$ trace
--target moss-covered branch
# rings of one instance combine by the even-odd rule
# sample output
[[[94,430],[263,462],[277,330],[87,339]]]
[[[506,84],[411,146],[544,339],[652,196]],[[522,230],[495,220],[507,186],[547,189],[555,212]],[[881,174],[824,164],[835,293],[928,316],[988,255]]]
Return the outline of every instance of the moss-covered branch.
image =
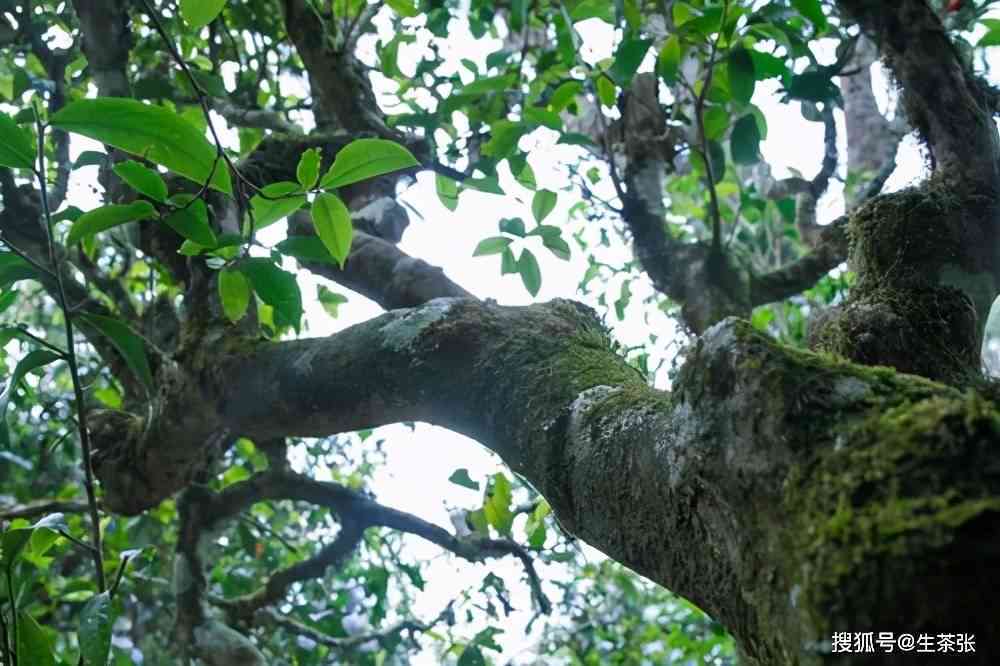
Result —
[[[612,557],[700,604],[739,637],[750,664],[814,664],[832,630],[862,630],[889,613],[914,630],[946,622],[988,635],[996,619],[979,614],[984,587],[936,588],[933,603],[883,610],[865,590],[886,588],[915,604],[923,600],[904,591],[920,589],[940,559],[997,540],[1000,471],[991,460],[991,443],[1000,438],[1000,421],[992,404],[923,379],[782,347],[737,319],[714,326],[690,352],[670,394],[655,390],[619,356],[591,311],[566,300],[515,309],[467,299],[439,299],[419,308],[394,311],[327,338],[273,343],[205,352],[197,384],[178,384],[173,400],[188,420],[168,419],[156,426],[151,437],[109,456],[99,468],[109,508],[138,512],[179,489],[210,451],[204,434],[222,431],[262,439],[282,435],[318,436],[403,420],[424,420],[467,434],[493,450],[548,497],[563,526]],[[995,559],[976,560],[975,575],[988,576]]]

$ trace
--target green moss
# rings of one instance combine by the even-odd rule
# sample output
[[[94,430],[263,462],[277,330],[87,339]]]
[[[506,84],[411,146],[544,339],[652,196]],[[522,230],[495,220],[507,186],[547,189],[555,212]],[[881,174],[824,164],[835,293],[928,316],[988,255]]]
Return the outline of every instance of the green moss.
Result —
[[[935,397],[914,402],[886,400],[885,409],[873,409],[871,416],[844,429],[830,447],[819,448],[811,461],[794,469],[786,485],[785,505],[796,527],[790,548],[790,563],[813,609],[818,609],[817,627],[852,614],[852,609],[878,607],[878,598],[904,599],[920,584],[920,578],[937,569],[962,528],[986,513],[1000,512],[1000,476],[983,462],[995,458],[996,442],[1000,441],[1000,423],[995,406],[970,393]]]

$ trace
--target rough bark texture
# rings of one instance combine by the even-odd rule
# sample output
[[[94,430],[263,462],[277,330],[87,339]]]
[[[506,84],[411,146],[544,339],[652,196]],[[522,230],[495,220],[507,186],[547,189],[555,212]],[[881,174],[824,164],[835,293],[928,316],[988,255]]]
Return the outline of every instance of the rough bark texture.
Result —
[[[568,300],[512,309],[474,300],[441,273],[399,252],[389,237],[363,236],[344,270],[307,266],[398,309],[327,338],[261,341],[249,325],[230,326],[211,302],[213,272],[193,261],[169,261],[170,247],[157,254],[187,287],[185,312],[174,340],[152,362],[158,391],[149,409],[92,413],[95,465],[109,511],[135,515],[188,487],[238,435],[262,442],[289,436],[322,436],[402,421],[429,421],[468,435],[492,449],[547,497],[563,525],[610,556],[699,604],[733,632],[748,665],[921,664],[915,653],[831,656],[828,641],[833,631],[962,632],[978,636],[980,650],[962,663],[996,664],[1000,619],[993,590],[1000,547],[1000,414],[975,373],[982,323],[1000,281],[1000,248],[996,235],[1000,162],[990,100],[961,60],[926,1],[842,2],[882,51],[904,90],[904,107],[936,162],[937,174],[924,186],[876,198],[820,236],[812,254],[770,275],[755,276],[707,244],[676,245],[665,231],[662,215],[644,189],[667,173],[656,164],[627,171],[623,216],[633,235],[638,258],[659,289],[684,301],[686,318],[703,336],[689,351],[670,393],[656,390],[619,355],[592,311]],[[308,70],[321,126],[360,135],[396,136],[384,124],[350,50],[328,42],[321,19],[305,0],[282,1],[288,33]],[[728,315],[794,292],[833,266],[847,241],[858,282],[849,300],[816,332],[823,353],[789,350]],[[181,538],[176,589],[184,639],[209,663],[261,663],[241,635],[204,614],[197,533]],[[102,94],[127,94],[127,18],[121,2],[78,0],[85,50]],[[41,239],[19,231],[39,215],[8,177],[0,228],[41,258]],[[662,130],[654,105],[632,106],[626,149],[636,159],[657,160],[642,139]],[[392,198],[394,183],[381,182],[376,192],[344,192],[356,214],[378,198]],[[278,139],[296,157],[305,142],[329,142],[324,135]],[[264,161],[269,175],[294,173],[294,160]],[[181,506],[186,521],[199,510],[190,487]],[[84,302],[85,286],[70,282],[72,301]]]
[[[325,339],[260,344],[220,355],[208,350],[196,402],[206,405],[197,418],[166,421],[140,449],[128,448],[128,457],[98,468],[109,508],[122,513],[140,512],[184,486],[185,476],[167,472],[204,455],[204,433],[226,429],[261,441],[276,435],[318,435],[419,418],[467,434],[495,451],[547,497],[567,529],[639,572],[692,599],[732,630],[751,664],[818,664],[830,633],[865,627],[912,632],[958,630],[996,636],[998,615],[981,612],[993,602],[988,586],[970,584],[993,571],[1000,528],[1000,470],[993,461],[1000,425],[993,403],[926,380],[781,347],[736,319],[713,327],[688,355],[671,394],[652,389],[615,352],[593,314],[568,300],[523,308],[506,308],[464,299],[439,299],[417,309],[395,311]],[[194,381],[179,392],[191,397]]]

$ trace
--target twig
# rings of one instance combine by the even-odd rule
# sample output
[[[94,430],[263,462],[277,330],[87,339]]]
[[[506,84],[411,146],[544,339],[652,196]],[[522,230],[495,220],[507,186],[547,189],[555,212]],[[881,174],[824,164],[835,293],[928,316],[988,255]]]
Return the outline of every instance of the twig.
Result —
[[[38,166],[35,174],[39,183],[44,220],[42,225],[48,248],[49,260],[55,275],[59,305],[63,313],[67,342],[65,359],[69,369],[73,387],[84,472],[84,486],[87,498],[91,528],[91,550],[94,561],[98,591],[103,593],[106,589],[106,582],[103,568],[101,527],[92,466],[92,451],[87,421],[87,413],[75,350],[73,318],[68,302],[62,272],[57,261],[55,246],[52,233],[52,219],[48,198],[45,162],[45,128],[38,110],[37,105],[33,105],[38,137]]]

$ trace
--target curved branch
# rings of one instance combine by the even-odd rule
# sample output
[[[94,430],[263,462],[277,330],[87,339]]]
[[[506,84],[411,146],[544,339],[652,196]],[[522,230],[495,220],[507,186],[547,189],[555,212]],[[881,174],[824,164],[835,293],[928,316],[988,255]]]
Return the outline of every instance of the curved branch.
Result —
[[[994,191],[1000,179],[1000,146],[992,116],[990,93],[975,80],[933,8],[924,0],[889,0],[875,4],[864,0],[838,0],[838,5],[858,20],[862,27],[872,35],[903,90],[903,106],[911,123],[927,142],[933,159],[940,168]]]

